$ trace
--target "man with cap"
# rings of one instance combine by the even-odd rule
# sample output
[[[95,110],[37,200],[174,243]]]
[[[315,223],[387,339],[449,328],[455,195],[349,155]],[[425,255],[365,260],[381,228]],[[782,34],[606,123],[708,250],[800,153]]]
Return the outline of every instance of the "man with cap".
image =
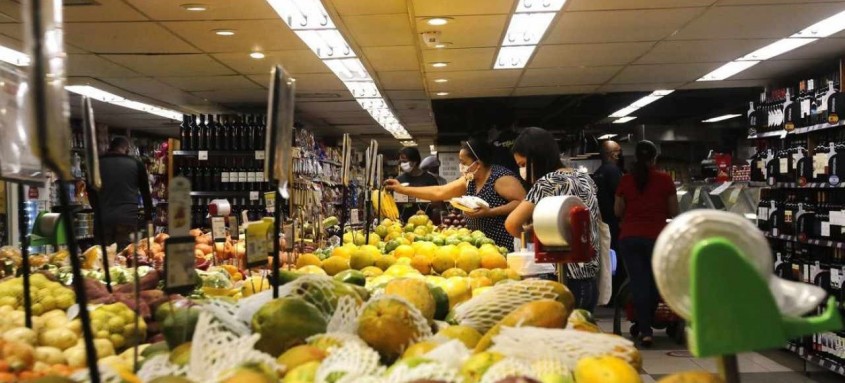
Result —
[[[438,182],[438,185],[444,185],[448,182],[444,177],[440,176],[439,173],[440,162],[436,155],[430,155],[422,160],[420,165],[420,169],[430,174],[436,178]]]

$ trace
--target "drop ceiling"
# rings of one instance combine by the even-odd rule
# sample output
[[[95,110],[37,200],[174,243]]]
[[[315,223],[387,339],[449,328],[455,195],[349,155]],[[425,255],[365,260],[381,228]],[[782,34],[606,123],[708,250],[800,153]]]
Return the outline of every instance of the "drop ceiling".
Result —
[[[526,69],[494,70],[490,69],[516,0],[322,0],[343,34],[359,55],[403,123],[421,146],[433,141],[437,131],[431,100],[447,99],[645,92],[660,88],[685,89],[764,86],[771,78],[833,58],[845,49],[845,33],[841,33],[756,66],[726,81],[702,84],[694,81],[724,63],[845,9],[845,1],[819,0],[569,0],[553,22]],[[190,0],[208,6],[206,12],[189,12],[178,5],[188,0],[95,0],[94,5],[65,6],[66,37],[70,83],[98,84],[124,96],[186,112],[263,112],[271,65],[282,64],[298,81],[297,110],[323,134],[351,133],[360,139],[383,138],[386,145],[397,143],[356,105],[347,89],[285,25],[265,0]],[[101,119],[109,124],[174,134],[174,123],[126,110],[99,105]],[[19,2],[0,0],[0,44],[22,50]],[[439,30],[446,49],[430,49],[421,42],[420,32]],[[431,27],[425,21],[434,15],[452,18],[446,26]],[[216,36],[212,30],[235,29],[235,36]],[[248,53],[258,50],[266,54],[263,60],[251,59]],[[446,68],[432,68],[431,62],[448,61]],[[608,112],[622,107],[608,100]]]

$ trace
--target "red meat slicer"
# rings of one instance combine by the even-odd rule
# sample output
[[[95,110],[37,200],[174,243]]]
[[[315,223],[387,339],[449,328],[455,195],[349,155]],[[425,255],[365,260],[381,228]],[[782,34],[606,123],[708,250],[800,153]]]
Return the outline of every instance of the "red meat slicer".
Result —
[[[533,218],[533,239],[536,263],[553,263],[562,264],[569,263],[588,262],[595,258],[597,254],[592,245],[591,224],[590,212],[580,198],[573,196],[556,196],[542,199],[534,209]]]

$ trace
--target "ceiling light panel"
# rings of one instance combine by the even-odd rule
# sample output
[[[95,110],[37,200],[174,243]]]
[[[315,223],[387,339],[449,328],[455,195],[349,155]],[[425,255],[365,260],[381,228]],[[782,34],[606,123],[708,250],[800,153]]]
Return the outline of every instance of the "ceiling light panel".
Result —
[[[512,16],[505,36],[502,42],[502,46],[513,46],[536,45],[540,42],[547,29],[556,15],[556,13],[517,13]]]
[[[30,62],[28,55],[18,51],[2,46],[0,46],[0,60],[12,64],[16,66],[28,66]]]
[[[696,81],[720,81],[728,78],[759,63],[761,61],[732,61],[720,67],[700,78]]]
[[[337,28],[328,12],[320,0],[266,0],[280,17],[327,67],[342,81],[359,104],[379,125],[398,139],[412,139],[391,110],[371,76],[361,61]]]
[[[562,8],[567,0],[519,0],[515,12],[511,17],[492,69],[520,69],[525,67],[557,14]]]
[[[674,92],[674,90],[656,90],[652,92],[652,93],[637,100],[628,106],[617,111],[608,116],[614,118],[620,118],[625,117],[637,110],[660,99],[661,98],[670,94]],[[618,120],[613,123],[619,123]],[[625,122],[630,120],[626,120]]]
[[[614,120],[613,123],[616,124],[620,124],[629,122],[637,118],[638,117],[630,116],[626,116],[628,117],[624,117]]]
[[[166,118],[178,121],[182,120],[182,113],[176,111],[158,107],[151,105],[127,99],[123,97],[101,90],[97,88],[85,85],[71,85],[65,87],[67,91],[91,98],[92,99],[111,104],[160,116]]]
[[[837,33],[845,29],[845,11],[841,12],[816,23],[795,34],[790,37],[813,38],[825,38]]]
[[[537,46],[505,46],[500,48],[498,55],[494,64],[494,69],[517,69],[524,68],[531,57],[536,47]]]
[[[517,5],[516,13],[547,12],[558,12],[565,4],[567,0],[520,0]]]
[[[704,123],[710,123],[722,121],[742,116],[742,114],[728,114],[716,117],[715,117],[701,121]]]
[[[814,38],[785,38],[768,45],[738,59],[737,61],[763,61],[798,48],[818,40]]]

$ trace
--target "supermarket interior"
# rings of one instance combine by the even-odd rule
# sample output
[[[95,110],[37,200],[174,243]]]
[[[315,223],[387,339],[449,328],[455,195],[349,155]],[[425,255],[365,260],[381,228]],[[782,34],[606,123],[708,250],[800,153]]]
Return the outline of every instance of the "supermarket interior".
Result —
[[[0,0],[0,382],[229,383],[630,383],[845,382],[845,124],[837,113],[845,106],[845,0]]]

